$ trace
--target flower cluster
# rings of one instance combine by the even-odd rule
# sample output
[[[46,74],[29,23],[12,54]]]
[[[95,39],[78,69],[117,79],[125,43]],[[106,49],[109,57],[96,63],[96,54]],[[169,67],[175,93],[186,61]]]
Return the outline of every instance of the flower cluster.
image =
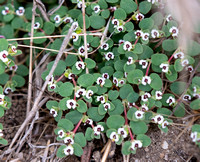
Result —
[[[55,90],[57,86],[56,83],[57,83],[56,80],[55,80],[53,75],[51,76],[50,77],[48,83],[48,85],[49,89],[54,90]],[[48,74],[46,77],[46,81],[48,78]]]
[[[128,131],[126,127],[121,127],[123,128],[118,128],[117,132],[111,132],[110,137],[110,138],[112,141],[118,143],[116,142],[120,142],[119,141],[122,137],[123,139],[127,137],[128,135]]]
[[[159,124],[163,129],[166,128],[167,125],[169,125],[169,122],[165,120],[163,116],[159,114],[155,116],[151,119],[153,123]]]
[[[123,21],[118,19],[113,19],[112,21],[112,25],[113,24],[115,29],[119,32],[123,32],[124,30]]]

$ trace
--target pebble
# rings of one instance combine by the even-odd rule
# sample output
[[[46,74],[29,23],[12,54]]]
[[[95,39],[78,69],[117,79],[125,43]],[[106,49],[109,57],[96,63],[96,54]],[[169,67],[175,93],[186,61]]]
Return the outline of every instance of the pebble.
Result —
[[[168,144],[165,140],[161,146],[163,149],[168,149]]]

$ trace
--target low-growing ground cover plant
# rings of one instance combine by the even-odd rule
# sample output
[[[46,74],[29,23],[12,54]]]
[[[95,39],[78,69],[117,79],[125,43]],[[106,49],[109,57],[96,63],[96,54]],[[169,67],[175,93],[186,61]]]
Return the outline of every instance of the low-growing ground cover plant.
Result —
[[[162,1],[104,0],[86,2],[79,0],[73,0],[61,6],[50,15],[48,21],[41,16],[36,14],[34,25],[34,37],[33,42],[36,47],[36,53],[40,53],[41,49],[51,51],[51,62],[48,63],[46,69],[41,76],[45,82],[54,63],[54,59],[58,52],[63,42],[63,38],[59,38],[59,35],[66,35],[69,31],[70,27],[73,27],[73,32],[70,38],[70,42],[66,48],[65,54],[59,62],[53,74],[48,81],[48,86],[47,88],[51,95],[56,97],[47,101],[46,106],[50,113],[57,123],[57,127],[54,131],[58,139],[62,144],[57,151],[57,157],[61,158],[71,155],[81,156],[88,141],[95,139],[101,139],[102,134],[105,134],[107,138],[118,145],[122,145],[121,151],[123,155],[135,154],[137,150],[142,147],[148,147],[151,143],[151,139],[146,134],[150,124],[156,124],[160,130],[167,134],[169,125],[173,125],[172,114],[176,117],[184,117],[188,112],[195,112],[199,113],[200,105],[200,76],[193,76],[198,69],[199,56],[200,46],[197,41],[191,40],[191,45],[185,51],[182,47],[178,46],[177,39],[181,31],[181,27],[168,11],[161,12],[159,11],[152,12],[158,7],[163,8],[166,3]],[[21,51],[16,49],[19,45],[11,39],[19,35],[23,37],[23,45],[30,45],[29,37],[31,32],[32,4],[28,4],[24,6],[17,2],[8,3],[0,7],[0,20],[3,24],[0,29],[0,74],[0,83],[2,86],[0,89],[0,117],[11,105],[10,100],[6,96],[9,92],[13,92],[16,88],[24,86],[25,82],[24,76],[28,75],[28,68],[24,65],[15,65],[14,60],[15,56],[21,54]],[[200,146],[200,125],[196,124],[192,126],[191,137],[193,142]],[[6,142],[2,137],[2,125],[0,125],[0,143],[6,144]],[[55,2],[49,2],[50,9],[56,6]],[[192,76],[189,83],[182,78]],[[53,40],[51,36],[58,36]],[[80,126],[85,126],[79,131]],[[196,33],[200,33],[197,29]]]

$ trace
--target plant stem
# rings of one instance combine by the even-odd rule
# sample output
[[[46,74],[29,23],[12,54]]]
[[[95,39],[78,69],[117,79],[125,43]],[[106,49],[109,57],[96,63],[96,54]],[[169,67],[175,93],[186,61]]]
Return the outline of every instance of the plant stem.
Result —
[[[64,74],[63,74],[55,81],[58,82],[64,77]]]
[[[73,131],[74,135],[82,122],[83,118],[80,119],[80,120]]]
[[[150,68],[151,62],[149,62],[149,64],[147,68],[145,76],[148,76],[148,73]]]
[[[72,76],[72,80],[75,88],[76,89],[76,82]],[[74,92],[74,100],[76,100],[76,91],[75,89]]]

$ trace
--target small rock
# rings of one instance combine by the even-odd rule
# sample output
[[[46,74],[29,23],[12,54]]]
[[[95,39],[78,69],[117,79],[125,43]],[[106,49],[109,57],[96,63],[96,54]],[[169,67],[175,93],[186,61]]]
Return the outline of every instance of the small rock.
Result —
[[[167,153],[164,157],[164,160],[168,161],[168,156]]]
[[[168,144],[165,140],[161,146],[163,149],[168,149]]]
[[[147,151],[148,153],[149,149],[147,147],[144,149],[146,153]]]

